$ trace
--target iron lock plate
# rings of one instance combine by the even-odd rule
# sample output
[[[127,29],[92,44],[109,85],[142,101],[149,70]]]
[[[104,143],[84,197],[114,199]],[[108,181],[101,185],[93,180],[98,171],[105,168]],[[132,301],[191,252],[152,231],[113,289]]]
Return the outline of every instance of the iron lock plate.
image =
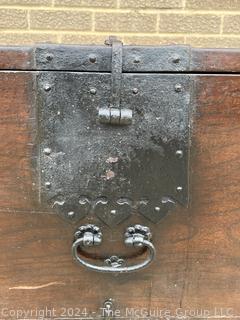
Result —
[[[122,126],[100,123],[98,115],[100,109],[106,107],[111,103],[112,77],[110,72],[98,72],[42,71],[37,74],[38,137],[38,151],[39,155],[38,168],[40,180],[40,197],[42,202],[46,202],[58,213],[72,222],[76,222],[89,215],[93,215],[112,228],[131,216],[136,211],[152,222],[158,222],[171,209],[178,203],[183,206],[187,206],[189,198],[188,173],[191,109],[190,101],[192,80],[191,75],[178,73],[138,73],[124,72],[121,76],[121,88],[120,95],[121,109],[131,110],[132,114],[131,124]]]

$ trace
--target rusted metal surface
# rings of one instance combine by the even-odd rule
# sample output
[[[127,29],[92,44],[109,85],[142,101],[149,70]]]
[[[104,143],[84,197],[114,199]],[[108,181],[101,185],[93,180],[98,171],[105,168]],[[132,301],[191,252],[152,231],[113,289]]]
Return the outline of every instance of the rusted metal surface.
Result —
[[[112,54],[112,50],[110,46],[84,46],[62,45],[44,45],[36,48],[35,51],[35,68],[39,70],[66,70],[98,72],[111,72]],[[190,47],[186,46],[161,46],[156,47],[152,46],[124,46],[123,49],[122,56],[123,72],[150,72],[171,71],[175,72],[182,71],[188,71],[190,64]]]
[[[96,121],[96,116],[100,108],[109,104],[111,97],[111,74],[104,73],[40,72],[37,78],[37,87],[38,95],[37,100],[39,116],[39,153],[40,157],[39,170],[41,174],[41,193],[42,201],[46,201],[62,215],[70,221],[75,222],[89,214],[93,214],[110,226],[118,224],[128,218],[137,210],[153,222],[159,221],[176,202],[186,206],[188,202],[188,166],[191,76],[178,74],[123,74],[121,97],[121,107],[133,110],[133,123],[128,126],[117,126],[105,125]],[[90,93],[94,89],[95,95]]]

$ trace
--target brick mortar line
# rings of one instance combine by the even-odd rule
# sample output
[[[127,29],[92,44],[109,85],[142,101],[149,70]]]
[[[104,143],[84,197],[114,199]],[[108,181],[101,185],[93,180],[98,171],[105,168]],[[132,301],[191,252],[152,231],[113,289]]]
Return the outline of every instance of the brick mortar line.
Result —
[[[59,35],[64,36],[62,35],[82,36],[94,36],[98,37],[101,36],[105,37],[109,36],[109,31],[108,33],[104,33],[98,34],[90,32],[88,33],[71,32],[62,31],[64,32],[58,31],[38,31],[34,30],[34,32],[26,30],[26,32],[16,32],[14,30],[8,31],[9,30],[2,32],[1,31],[0,35],[8,35],[12,34],[19,35],[25,34],[24,35],[30,34],[28,35]],[[175,34],[170,34],[172,35],[166,34],[158,35],[154,33],[152,34],[144,35],[133,33],[130,34],[126,33],[118,33],[117,35],[121,37],[140,37],[144,38],[153,37],[160,38],[165,37],[170,38],[174,38],[178,37],[179,38],[183,38],[183,35]]]
[[[216,10],[218,11],[210,10],[189,10],[183,9],[185,10],[179,9],[138,9],[138,12],[143,13],[154,13],[179,14],[183,15],[185,14],[189,15],[202,14],[206,14],[215,15],[219,16],[224,14],[225,15],[230,15],[228,16],[235,15],[240,15],[240,9],[233,11],[224,10],[222,11]]]
[[[60,45],[62,42],[62,36],[63,35],[59,34],[60,35],[56,34],[57,38],[57,41]]]
[[[59,30],[31,29],[23,29],[19,30],[19,29],[5,29],[1,30],[1,34],[17,34],[21,35],[22,34],[37,34],[66,35],[89,36],[107,36],[111,33],[124,37],[124,36],[129,37],[154,37],[158,38],[165,37],[171,38],[176,37],[187,37],[218,38],[240,38],[240,34],[211,34],[203,33],[205,34],[197,33],[156,33],[142,33],[120,32],[97,32],[89,30],[90,31],[67,30]]]
[[[0,9],[6,9],[19,10],[23,10],[34,9],[38,10],[47,9],[52,9],[54,8],[50,5],[46,6],[39,5],[41,6],[30,6],[32,5],[27,6],[27,5],[16,6],[12,5],[14,6],[2,5],[0,3]]]
[[[27,11],[27,18],[26,16],[27,20],[27,25],[28,25],[27,29],[30,30],[30,13],[28,9]]]
[[[160,15],[159,14],[157,15],[156,28],[157,32],[158,32],[160,24]]]
[[[127,35],[156,36],[167,35],[171,36],[173,34],[182,35],[186,35],[186,33],[161,33],[157,33],[154,31],[148,33],[144,33],[140,32],[139,33],[135,32],[130,32],[126,31],[116,32],[110,30],[108,31],[92,31],[90,27],[89,30],[83,30],[85,31],[71,29],[67,30],[58,28],[57,30],[53,28],[49,29],[46,29],[36,28],[28,30],[27,28],[19,30],[19,28],[17,29],[2,29],[2,31],[10,31],[8,32],[15,31],[20,31],[16,33],[25,33],[20,30],[25,31],[23,30],[29,31],[35,33],[43,32],[44,33],[49,33],[53,32],[59,34],[64,34],[62,33],[70,34],[91,35],[95,36],[102,35],[107,35],[111,34],[116,35]]]
[[[135,13],[135,14],[140,13],[155,13],[153,14],[163,13],[170,14],[168,13],[177,14],[188,14],[192,15],[199,14],[222,15],[222,14],[227,15],[240,15],[240,9],[238,10],[193,10],[183,9],[185,10],[179,9],[169,9],[159,8],[161,9],[155,8],[150,9],[138,8],[114,8],[100,7],[102,8],[96,7],[70,7],[64,6],[66,7],[58,6],[60,7],[44,6],[12,6],[0,5],[0,9],[4,9],[21,10],[25,11],[28,10],[37,11],[41,10],[45,11],[88,11],[116,13]]]
[[[190,34],[185,34],[186,37],[194,37],[198,38],[196,37],[209,38],[237,38],[235,39],[240,38],[240,33],[239,35],[237,34],[219,34],[215,35],[211,34],[194,34],[188,33]]]
[[[224,17],[224,15],[221,16],[220,30],[220,35],[224,34],[223,33]]]
[[[95,30],[95,23],[96,21],[95,16],[95,12],[93,12],[92,15],[92,32],[96,31]]]
[[[62,42],[63,38],[61,34],[59,36],[57,33],[56,37],[57,36],[58,43],[60,44],[64,43]],[[54,35],[54,34],[53,33],[53,35]]]
[[[72,7],[74,6],[68,7],[59,7],[53,6],[55,7],[49,6],[10,6],[0,5],[0,9],[4,9],[21,10],[44,10],[59,11],[57,10],[64,11],[85,11],[89,10],[94,11],[98,11],[103,12],[101,11],[114,12],[129,12],[129,11],[133,12],[133,9],[127,8],[119,8],[97,7],[91,6],[93,7]]]

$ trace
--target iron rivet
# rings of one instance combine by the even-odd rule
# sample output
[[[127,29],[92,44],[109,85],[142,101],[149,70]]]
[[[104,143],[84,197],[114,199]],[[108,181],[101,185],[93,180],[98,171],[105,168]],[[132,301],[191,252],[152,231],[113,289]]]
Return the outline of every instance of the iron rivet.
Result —
[[[94,54],[90,54],[92,55],[89,55],[89,60],[91,63],[95,63],[96,61],[96,56]]]
[[[46,147],[45,149],[44,147],[44,154],[46,155],[50,155],[51,153],[51,148]]]
[[[181,192],[183,190],[182,186],[179,186],[175,189],[179,192]]]
[[[182,158],[183,154],[183,151],[181,150],[177,150],[176,153],[176,155],[178,158]]]
[[[110,210],[111,214],[115,215],[116,214],[116,210],[111,210],[111,212]]]
[[[140,58],[139,57],[135,57],[134,59],[134,63],[139,63],[140,62]]]
[[[46,60],[49,61],[53,60],[53,56],[54,57],[52,53],[48,53],[47,55],[46,53]]]
[[[51,186],[51,182],[47,182],[49,181],[45,182],[45,186],[48,188],[52,187]]]
[[[90,91],[91,94],[94,95],[96,94],[97,90],[95,88],[91,88]]]
[[[175,91],[177,92],[181,92],[182,90],[182,85],[180,84],[176,84],[175,87]]]
[[[137,94],[138,93],[138,89],[137,88],[133,88],[132,90],[133,94]]]
[[[160,207],[155,207],[155,209],[154,207],[155,211],[160,212]]]
[[[173,55],[172,58],[172,62],[175,63],[179,63],[180,61],[180,57],[177,55]]]
[[[75,216],[75,212],[71,211],[67,213],[67,215],[69,218],[73,218]]]
[[[45,92],[46,91],[50,91],[51,89],[51,88],[50,84],[45,84],[44,87]]]

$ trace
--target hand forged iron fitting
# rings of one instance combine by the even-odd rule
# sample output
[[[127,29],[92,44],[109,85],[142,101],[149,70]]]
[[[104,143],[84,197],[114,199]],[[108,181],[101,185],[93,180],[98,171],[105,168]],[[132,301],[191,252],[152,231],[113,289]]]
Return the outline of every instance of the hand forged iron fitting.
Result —
[[[93,271],[111,273],[125,273],[134,272],[146,268],[154,259],[156,254],[154,246],[151,241],[151,234],[149,228],[141,225],[137,225],[128,227],[124,236],[125,237],[124,242],[126,246],[133,247],[146,247],[148,250],[148,256],[146,260],[137,264],[128,266],[124,266],[125,262],[123,259],[113,256],[105,260],[104,263],[107,265],[96,265],[86,261],[79,255],[78,249],[82,249],[85,247],[99,246],[102,242],[102,234],[99,227],[90,224],[79,227],[74,236],[74,241],[72,245],[72,252],[74,260],[78,263]]]
[[[132,123],[132,110],[125,108],[121,108],[121,96],[122,74],[122,51],[123,43],[115,37],[109,37],[107,44],[112,46],[112,59],[111,68],[112,66],[111,75],[111,90],[110,105],[107,107],[103,107],[99,108],[98,117],[99,122],[102,123],[116,125],[128,125]]]

